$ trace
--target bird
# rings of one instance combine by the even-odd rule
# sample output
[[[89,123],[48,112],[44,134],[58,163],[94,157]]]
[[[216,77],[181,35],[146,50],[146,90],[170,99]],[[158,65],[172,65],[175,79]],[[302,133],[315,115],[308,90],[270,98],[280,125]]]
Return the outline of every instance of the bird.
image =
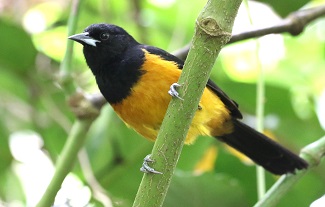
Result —
[[[169,103],[173,97],[180,98],[177,92],[177,87],[181,87],[177,82],[182,70],[184,62],[175,56],[160,48],[139,43],[123,28],[113,24],[100,23],[90,25],[83,32],[67,37],[83,45],[83,53],[87,64],[94,76],[99,89],[106,100],[112,107],[118,116],[129,126],[145,138],[154,141],[157,136]],[[308,163],[304,160],[286,148],[240,121],[243,117],[236,102],[229,98],[210,78],[207,83],[185,140],[185,144],[192,144],[198,136],[203,135],[213,137],[239,151],[270,172],[276,175],[280,175],[290,173],[294,174],[297,170],[308,168]],[[151,158],[147,156],[141,170],[145,172],[160,173],[149,166]]]

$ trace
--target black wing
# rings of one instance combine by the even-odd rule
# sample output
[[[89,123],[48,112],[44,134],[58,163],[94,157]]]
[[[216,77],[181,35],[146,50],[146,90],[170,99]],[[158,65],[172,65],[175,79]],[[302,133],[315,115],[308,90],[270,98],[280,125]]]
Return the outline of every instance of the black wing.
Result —
[[[242,119],[243,117],[241,113],[238,108],[238,104],[233,100],[228,97],[226,93],[224,93],[210,78],[207,83],[207,87],[211,89],[221,100],[226,106],[231,113],[231,115],[235,118]]]
[[[238,104],[227,96],[210,78],[207,83],[207,87],[213,91],[221,100],[225,105],[231,113],[231,115],[235,118],[241,119],[242,115],[238,108]],[[158,55],[162,58],[166,60],[175,62],[180,70],[183,68],[184,62],[178,58],[171,54],[161,49],[152,46],[144,45],[140,45],[149,52],[153,54]]]
[[[172,61],[176,63],[179,69],[182,69],[184,64],[184,62],[178,58],[171,54],[159,48],[151,46],[146,45],[142,45],[140,46],[149,52],[153,54],[158,55],[163,59],[168,61]]]

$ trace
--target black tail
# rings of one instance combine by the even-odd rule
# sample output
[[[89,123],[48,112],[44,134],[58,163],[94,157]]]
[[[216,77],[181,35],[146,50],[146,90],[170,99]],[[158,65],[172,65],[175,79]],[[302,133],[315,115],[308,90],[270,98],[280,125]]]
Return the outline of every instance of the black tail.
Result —
[[[264,167],[264,168],[272,173],[279,175],[289,173],[294,173],[296,169],[303,169],[308,167],[308,163],[290,151],[274,141],[262,134],[258,132],[246,125],[236,120],[233,120],[234,125],[234,129],[233,133],[217,138],[222,141],[241,152],[258,164]]]

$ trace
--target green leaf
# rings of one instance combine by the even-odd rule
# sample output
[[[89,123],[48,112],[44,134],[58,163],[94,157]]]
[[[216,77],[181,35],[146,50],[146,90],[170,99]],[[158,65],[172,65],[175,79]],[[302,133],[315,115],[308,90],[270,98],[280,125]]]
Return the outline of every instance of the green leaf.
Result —
[[[9,139],[8,141],[9,133],[7,129],[6,130],[6,125],[1,119],[0,124],[0,178],[3,173],[7,171],[10,166],[13,159],[9,147]]]
[[[258,0],[256,1],[263,2],[270,5],[280,16],[284,17],[288,15],[290,13],[294,11],[298,10],[310,1],[311,0],[287,0],[283,1],[275,0]]]
[[[0,19],[0,43],[1,47],[0,54],[0,65],[6,68],[11,69],[17,70],[21,72],[25,72],[28,69],[33,66],[35,59],[36,55],[36,51],[29,35],[20,27],[10,22]]]
[[[49,57],[57,61],[59,61],[63,59],[63,57],[65,50],[67,38],[67,30],[66,26],[59,26],[61,27],[56,27],[54,28],[38,34],[34,35],[33,39],[38,50],[42,52],[48,56]]]
[[[176,206],[181,207],[196,207],[200,206],[209,207],[221,206],[226,207],[236,207],[240,206],[243,207],[248,206],[247,199],[245,198],[245,194],[238,182],[234,179],[228,176],[223,175],[219,174],[208,173],[201,175],[197,176],[189,174],[185,174],[178,171],[174,176],[170,187],[165,200],[164,207],[172,207]]]
[[[4,197],[4,201],[9,203],[10,202],[16,202],[26,204],[26,200],[29,198],[26,198],[26,193],[25,193],[21,182],[20,179],[14,171],[9,171],[9,170],[5,173],[1,174],[0,179],[0,184],[1,182],[0,189],[1,202]],[[2,203],[0,204],[6,204],[4,203],[0,202]]]
[[[26,77],[25,76],[21,76],[17,74],[15,70],[11,70],[4,68],[0,66],[0,93],[2,97],[6,97],[7,96],[13,98],[12,102],[16,102],[18,101],[14,99],[17,99],[27,101],[29,97],[29,90],[25,83],[24,77],[25,79]],[[11,100],[7,98],[7,101],[10,102]]]

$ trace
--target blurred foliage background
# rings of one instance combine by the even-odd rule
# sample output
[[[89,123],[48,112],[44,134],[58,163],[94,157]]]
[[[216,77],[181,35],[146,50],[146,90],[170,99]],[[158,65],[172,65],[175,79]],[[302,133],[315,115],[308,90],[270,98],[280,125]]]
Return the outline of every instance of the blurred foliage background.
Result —
[[[42,195],[54,171],[54,164],[60,154],[71,126],[75,118],[67,103],[68,95],[60,88],[59,73],[59,66],[64,54],[67,38],[67,22],[72,2],[60,0],[31,0],[19,1],[1,0],[0,5],[0,182],[0,206],[34,206]],[[211,77],[231,97],[238,102],[245,117],[244,121],[254,127],[255,122],[256,96],[256,84],[260,65],[264,69],[266,85],[265,110],[265,129],[277,140],[295,152],[324,135],[325,119],[325,19],[321,18],[309,25],[301,35],[294,37],[286,34],[278,35],[269,35],[259,39],[259,48],[255,40],[246,40],[226,46],[217,61]],[[105,195],[112,200],[115,206],[131,206],[142,176],[139,170],[142,160],[151,150],[153,144],[137,135],[132,129],[128,129],[113,112],[110,106],[104,106],[100,116],[91,127],[85,146],[74,169],[65,180],[55,202],[55,206],[102,206],[105,202],[96,195],[104,189]],[[164,206],[252,206],[256,201],[256,182],[255,167],[217,141],[210,138],[199,138],[195,144],[184,148]],[[196,18],[206,1],[166,0],[135,0],[131,1],[119,0],[95,0],[82,2],[77,32],[81,32],[89,24],[101,22],[113,23],[123,27],[140,42],[160,47],[171,52],[180,48],[189,43],[193,34]],[[279,19],[298,9],[312,7],[325,3],[325,0],[290,0],[284,1],[264,0],[250,2],[249,7],[254,27],[276,24]],[[311,170],[284,198],[278,206],[307,206],[325,193],[325,165],[323,161],[320,166]],[[77,89],[90,93],[99,92],[93,78],[85,63],[80,45],[76,45],[74,50],[73,69],[73,81]],[[246,9],[242,6],[235,24],[234,33],[239,33],[251,27]],[[276,181],[277,177],[267,173],[267,188]],[[95,174],[96,180],[88,178],[91,173]]]

